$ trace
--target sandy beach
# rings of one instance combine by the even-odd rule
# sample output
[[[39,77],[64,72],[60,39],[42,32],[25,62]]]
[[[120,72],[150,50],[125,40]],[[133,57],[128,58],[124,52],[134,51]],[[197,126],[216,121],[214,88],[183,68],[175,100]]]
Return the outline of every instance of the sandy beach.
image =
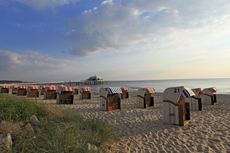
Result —
[[[99,107],[99,91],[92,91],[92,98],[89,100],[79,100],[78,95],[74,96],[74,105],[57,105],[60,107],[77,111],[85,117],[97,117],[101,119],[105,119],[117,128],[118,131],[123,133],[124,135],[119,142],[114,143],[108,152],[136,152],[140,153],[157,152],[223,152],[230,151],[230,110],[229,112],[230,104],[230,95],[217,94],[217,104],[213,105],[203,105],[203,111],[191,111],[191,122],[185,126],[178,126],[167,123],[163,123],[163,117],[162,113],[163,107],[163,93],[155,93],[154,96],[155,106],[147,109],[137,108],[136,96],[137,92],[130,92],[130,99],[122,99],[121,104],[121,110],[112,112],[101,111]],[[39,103],[43,103],[56,105],[56,100],[38,100]]]

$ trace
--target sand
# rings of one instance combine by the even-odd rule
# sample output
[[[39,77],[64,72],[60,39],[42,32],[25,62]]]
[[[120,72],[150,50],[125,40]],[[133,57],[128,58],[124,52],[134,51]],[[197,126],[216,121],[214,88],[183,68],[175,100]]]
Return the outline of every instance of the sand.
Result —
[[[191,111],[191,122],[185,126],[178,126],[167,123],[163,123],[163,117],[162,113],[163,107],[163,93],[158,93],[154,94],[155,106],[147,109],[141,108],[137,108],[136,96],[137,92],[130,92],[130,98],[121,100],[121,110],[112,112],[101,111],[99,107],[99,91],[92,91],[92,99],[88,100],[79,100],[79,96],[74,96],[74,105],[57,105],[60,107],[77,111],[85,117],[96,117],[107,120],[116,127],[118,131],[123,133],[124,135],[121,140],[113,144],[108,152],[117,152],[121,153],[134,152],[140,153],[157,152],[225,152],[230,151],[230,95],[217,94],[217,104],[213,105],[203,105],[203,111]],[[38,100],[38,102],[56,105],[56,100]]]

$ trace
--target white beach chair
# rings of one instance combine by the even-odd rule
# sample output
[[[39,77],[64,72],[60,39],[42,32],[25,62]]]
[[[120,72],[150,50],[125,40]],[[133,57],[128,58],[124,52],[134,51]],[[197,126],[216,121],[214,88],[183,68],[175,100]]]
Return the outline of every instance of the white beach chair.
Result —
[[[203,99],[203,104],[206,105],[214,105],[217,101],[216,95],[213,93],[216,93],[218,90],[214,87],[209,87],[211,88],[206,88],[202,90],[206,93],[200,97],[204,98]]]
[[[193,91],[188,87],[181,86],[179,87],[173,87],[165,89],[163,95],[163,122],[170,123],[183,126],[190,122],[190,110],[189,103],[186,102],[185,99],[195,95]]]
[[[188,102],[190,106],[190,110],[198,110],[202,111],[202,102],[203,104],[202,100],[201,95],[204,95],[204,91],[200,88],[196,88],[191,90],[195,93],[195,96],[190,97],[186,99],[186,102]]]

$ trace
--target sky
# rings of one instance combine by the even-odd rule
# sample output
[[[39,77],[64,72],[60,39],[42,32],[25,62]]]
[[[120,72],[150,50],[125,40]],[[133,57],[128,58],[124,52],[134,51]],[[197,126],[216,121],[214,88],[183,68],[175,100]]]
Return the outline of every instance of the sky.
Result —
[[[106,80],[148,80],[171,79],[212,78],[230,78],[230,0],[0,0],[0,80],[43,81],[55,81],[82,80],[94,75],[102,76]]]

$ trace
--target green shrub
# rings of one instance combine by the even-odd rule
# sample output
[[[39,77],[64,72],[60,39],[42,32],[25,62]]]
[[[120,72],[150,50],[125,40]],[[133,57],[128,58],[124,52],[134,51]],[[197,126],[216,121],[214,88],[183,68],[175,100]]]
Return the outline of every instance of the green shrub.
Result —
[[[29,119],[30,116],[35,115],[36,115],[39,120],[43,120],[47,115],[48,112],[46,107],[44,105],[40,105],[33,101],[25,98],[20,98],[8,95],[0,95],[0,120],[15,121],[24,121],[28,119]]]
[[[13,122],[18,121],[22,121],[27,120],[30,116],[34,114],[40,119],[46,119],[41,124],[36,126],[34,124],[35,133],[33,134],[26,130],[21,130],[21,133],[12,135],[13,141],[13,146],[10,152],[21,153],[47,152],[51,153],[68,152],[73,153],[77,152],[82,153],[90,153],[101,152],[101,148],[105,148],[105,142],[109,142],[117,137],[114,132],[114,128],[106,121],[101,120],[97,118],[88,118],[86,119],[80,114],[75,111],[58,109],[57,106],[47,106],[38,104],[31,100],[24,98],[20,98],[12,96],[4,95],[0,95],[0,120],[8,120]],[[93,144],[100,148],[96,151],[91,149],[90,152],[85,146],[86,142],[87,143]],[[1,152],[5,151],[0,149],[0,153]]]

